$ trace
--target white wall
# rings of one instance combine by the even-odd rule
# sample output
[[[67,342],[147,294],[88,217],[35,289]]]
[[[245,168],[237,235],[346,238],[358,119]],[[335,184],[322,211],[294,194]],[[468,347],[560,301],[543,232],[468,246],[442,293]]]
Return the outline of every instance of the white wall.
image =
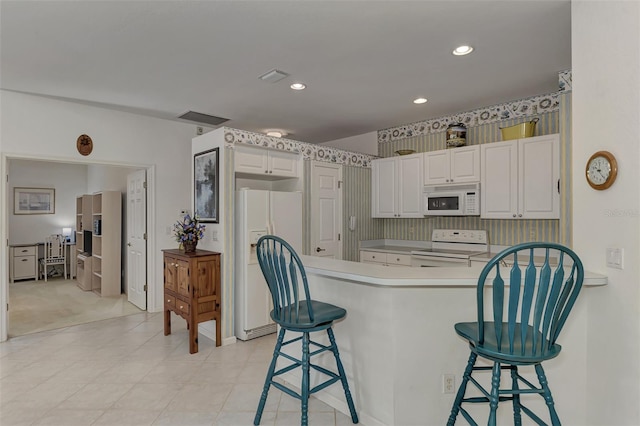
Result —
[[[126,195],[127,189],[127,175],[132,172],[141,168],[117,167],[101,165],[89,165],[87,168],[87,193],[92,193],[102,191],[119,191]]]
[[[8,201],[7,207],[8,215],[8,232],[9,244],[25,244],[42,242],[46,236],[53,234],[61,234],[63,226],[75,228],[76,218],[76,196],[82,194],[86,191],[87,179],[87,165],[25,160],[11,160],[9,164]],[[51,188],[55,189],[55,214],[19,215],[13,214],[14,198],[14,187]]]
[[[227,155],[224,140],[224,127],[192,139],[191,150],[192,155],[219,147],[219,168],[218,172],[220,193],[218,203],[219,223],[206,223],[205,236],[198,244],[198,248],[221,253],[221,269],[222,313],[221,330],[223,340],[222,345],[235,342],[233,330],[233,257],[229,255],[233,245],[233,223],[231,218],[233,206],[228,204],[229,196],[233,197],[233,181],[227,179],[229,165],[225,159]],[[215,339],[215,321],[209,321],[199,325],[199,331],[211,339]],[[191,180],[190,189],[190,212],[193,212],[194,200],[193,196],[194,192],[193,180]],[[190,169],[193,175],[193,162]]]
[[[367,133],[337,140],[325,142],[319,145],[324,145],[351,151],[378,156],[378,150],[377,131]]]
[[[162,310],[162,248],[176,247],[176,242],[165,230],[174,223],[181,207],[190,205],[190,193],[184,189],[190,187],[192,162],[190,141],[195,133],[195,126],[187,124],[34,96],[3,91],[0,99],[2,152],[3,158],[30,158],[51,159],[69,162],[83,162],[138,167],[146,167],[152,183],[148,190],[148,199],[156,206],[148,211],[149,291],[149,310],[156,311]],[[76,149],[76,138],[83,133],[90,135],[94,143],[93,152],[87,157],[81,156]],[[2,274],[0,282],[6,291],[7,277]],[[3,264],[7,261],[3,255]],[[4,302],[0,307],[4,309]]]
[[[640,425],[640,294],[639,290],[640,226],[640,3],[619,1],[572,1],[573,144],[573,222],[574,248],[581,257],[587,269],[608,275],[610,285],[597,289],[587,289],[584,295],[588,301],[587,386],[587,418],[592,425]],[[584,175],[586,161],[595,151],[608,150],[616,156],[619,168],[617,180],[609,190],[595,191],[587,185]],[[624,270],[606,268],[605,251],[607,247],[623,248],[625,257]]]

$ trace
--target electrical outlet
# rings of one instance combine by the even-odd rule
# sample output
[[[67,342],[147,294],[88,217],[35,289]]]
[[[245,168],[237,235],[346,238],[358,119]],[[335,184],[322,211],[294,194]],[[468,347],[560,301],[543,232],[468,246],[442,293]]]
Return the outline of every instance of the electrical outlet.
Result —
[[[449,394],[454,393],[455,391],[455,375],[453,374],[443,374],[442,377],[442,393]]]
[[[536,236],[537,234],[535,230],[530,230],[529,240],[532,241],[536,241]]]
[[[214,241],[218,241],[218,231],[214,230],[212,232],[212,240]]]

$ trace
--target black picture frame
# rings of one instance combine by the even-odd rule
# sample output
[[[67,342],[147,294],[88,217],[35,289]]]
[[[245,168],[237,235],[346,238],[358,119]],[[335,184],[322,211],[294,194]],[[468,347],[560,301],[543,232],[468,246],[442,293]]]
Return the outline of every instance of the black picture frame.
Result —
[[[219,148],[215,148],[194,155],[194,214],[198,217],[200,222],[211,223],[219,223]]]

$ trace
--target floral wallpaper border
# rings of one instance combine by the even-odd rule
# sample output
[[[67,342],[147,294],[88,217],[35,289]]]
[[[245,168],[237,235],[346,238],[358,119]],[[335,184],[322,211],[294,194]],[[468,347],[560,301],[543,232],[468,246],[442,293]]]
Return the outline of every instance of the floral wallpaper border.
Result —
[[[467,112],[409,124],[402,126],[385,129],[378,131],[378,143],[384,143],[421,135],[445,131],[448,125],[452,123],[463,123],[468,127],[482,125],[519,117],[529,117],[536,114],[557,111],[559,107],[559,93],[553,93],[523,99],[474,110]]]
[[[292,152],[301,153],[304,160],[315,160],[325,162],[361,167],[370,167],[371,161],[377,157],[366,154],[348,151],[336,148],[329,147],[302,142],[284,138],[278,138],[248,131],[225,127],[224,130],[224,138],[227,145],[231,145],[239,143]]]
[[[567,92],[572,91],[572,74],[571,70],[567,70],[559,73],[559,92]]]

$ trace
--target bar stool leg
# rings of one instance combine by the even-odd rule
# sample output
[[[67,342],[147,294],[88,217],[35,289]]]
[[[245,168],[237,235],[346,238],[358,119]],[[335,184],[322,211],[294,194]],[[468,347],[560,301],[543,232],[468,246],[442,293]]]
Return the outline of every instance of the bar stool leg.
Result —
[[[359,421],[355,408],[350,390],[349,389],[347,378],[342,363],[340,359],[338,348],[335,339],[334,334],[330,326],[327,331],[335,358],[337,364],[338,372],[340,376],[343,387],[353,423],[357,424]]]
[[[492,385],[490,397],[490,413],[488,423],[489,426],[496,426],[497,418],[497,410],[499,402],[499,390],[501,370],[499,362],[494,362],[492,374]]]
[[[535,369],[541,386],[543,390],[543,394],[542,395],[549,410],[551,419],[552,426],[560,426],[561,424],[557,413],[554,406],[554,403],[545,373],[541,364],[535,364]]]
[[[275,370],[277,358],[278,358],[283,341],[285,333],[285,329],[281,328],[278,336],[271,363],[269,367],[267,375],[261,396],[256,414],[254,418],[254,425],[257,426],[259,425],[266,401],[267,399],[268,393]]]
[[[513,399],[514,425],[517,426],[521,426],[522,424],[520,402],[520,396],[517,392],[519,388],[517,374],[518,376],[518,370],[516,365],[510,367],[511,372],[512,384],[512,388],[516,393],[513,394]]]
[[[446,426],[452,426],[455,424],[456,418],[460,410],[461,404],[465,394],[467,385],[470,378],[478,355],[471,351],[468,361],[467,365],[463,374],[463,378],[455,398],[453,406]]]
[[[309,399],[310,377],[310,369],[309,362],[310,364],[309,349],[309,333],[304,331],[302,342],[302,375],[301,398],[301,426],[308,426],[308,403]]]

